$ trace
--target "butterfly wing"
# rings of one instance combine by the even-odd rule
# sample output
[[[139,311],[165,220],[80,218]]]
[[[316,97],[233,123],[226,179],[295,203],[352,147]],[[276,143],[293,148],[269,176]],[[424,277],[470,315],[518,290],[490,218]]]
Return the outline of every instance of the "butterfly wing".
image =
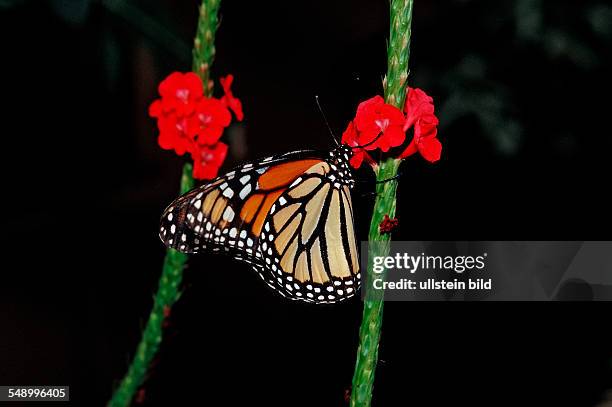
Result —
[[[311,152],[294,152],[278,157],[270,157],[260,161],[245,164],[178,198],[165,210],[161,220],[160,239],[168,246],[185,253],[194,253],[206,248],[236,252],[251,256],[255,254],[262,224],[271,207],[288,185],[308,168],[321,160]]]
[[[360,280],[359,263],[353,224],[352,205],[348,186],[335,183],[328,178],[330,169],[328,163],[324,163],[315,171],[311,171],[301,176],[282,194],[266,219],[262,233],[260,249],[266,266],[265,281],[286,297],[317,303],[334,303],[353,296],[358,288]]]
[[[286,297],[312,302],[336,302],[353,295],[358,285],[359,273],[349,188],[335,181],[334,166],[312,152],[301,151],[246,164],[180,197],[165,210],[161,221],[160,238],[168,246],[187,253],[197,252],[205,248],[232,253],[235,258],[250,263],[266,283]]]

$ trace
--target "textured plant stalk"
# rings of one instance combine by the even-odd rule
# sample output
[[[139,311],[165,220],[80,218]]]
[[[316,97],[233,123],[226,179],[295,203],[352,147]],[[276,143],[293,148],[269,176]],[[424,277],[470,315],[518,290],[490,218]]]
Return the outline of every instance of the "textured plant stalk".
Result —
[[[371,297],[364,299],[364,307],[361,326],[359,332],[359,343],[353,380],[350,407],[367,407],[371,405],[372,393],[378,359],[378,350],[382,326],[384,301],[378,297]],[[390,104],[402,109],[406,95],[413,0],[392,0],[390,12],[391,21],[388,51],[388,71],[383,83],[386,103]],[[390,248],[390,234],[380,234],[379,226],[386,213],[391,218],[395,217],[397,181],[387,181],[396,176],[401,160],[390,158],[381,163],[377,169],[376,176],[377,181],[385,181],[377,184],[376,191],[377,193],[368,238],[372,242],[369,246],[367,274],[364,281],[370,281],[372,274],[372,259],[376,256],[387,256]]]
[[[383,81],[385,101],[390,104],[402,109],[406,98],[406,90],[408,74],[408,65],[410,54],[411,28],[413,0],[392,0],[390,10],[390,35],[388,49],[388,69],[387,74]]]
[[[149,367],[157,352],[162,339],[163,322],[173,305],[179,298],[184,266],[188,256],[173,249],[168,249],[164,261],[162,273],[154,300],[154,304],[133,360],[127,372],[109,403],[108,407],[120,407],[129,406],[136,392],[145,379]],[[192,164],[184,164],[181,180],[181,194],[193,189]]]
[[[215,36],[218,25],[218,12],[221,0],[204,0],[201,5],[193,51],[193,71],[201,77],[204,88],[204,94],[209,97],[212,96],[213,88],[213,83],[210,79],[210,70],[216,53],[215,42]]]
[[[109,407],[125,407],[130,405],[138,389],[144,381],[150,365],[158,351],[162,338],[163,324],[166,317],[170,312],[174,304],[179,298],[184,269],[188,256],[171,248],[166,251],[161,277],[158,284],[158,290],[154,298],[154,304],[136,352],[128,371],[117,388],[108,404]],[[214,59],[215,51],[214,43],[216,30],[218,25],[218,12],[221,0],[202,0],[193,50],[193,71],[200,76],[204,85],[204,95],[211,97],[213,88],[210,78],[210,68]],[[180,186],[180,194],[184,194],[193,188],[194,182],[192,174],[193,170],[192,164],[186,163],[183,168]]]

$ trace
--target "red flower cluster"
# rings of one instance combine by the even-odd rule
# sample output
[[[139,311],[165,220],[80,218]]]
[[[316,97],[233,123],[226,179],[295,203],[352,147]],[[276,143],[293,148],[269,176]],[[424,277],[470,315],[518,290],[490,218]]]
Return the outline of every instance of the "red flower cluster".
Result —
[[[388,214],[385,214],[383,219],[379,225],[379,229],[381,234],[386,234],[390,233],[399,226],[399,222],[397,218],[390,218]]]
[[[437,130],[438,120],[434,113],[433,99],[420,89],[408,88],[404,111],[385,103],[382,97],[376,96],[359,104],[355,118],[349,124],[342,137],[342,142],[354,148],[354,154],[351,160],[351,165],[356,168],[360,167],[364,160],[374,166],[375,162],[368,152],[378,149],[383,152],[387,152],[392,148],[399,147],[405,144],[407,131],[413,129],[413,138],[406,148],[397,157],[404,158],[418,152],[428,161],[434,162],[440,159],[442,145],[437,138]]]
[[[404,132],[410,128],[414,128],[414,136],[411,142],[398,158],[404,158],[418,152],[428,161],[434,162],[440,159],[442,147],[441,143],[437,138],[437,125],[440,123],[434,113],[433,99],[420,89],[416,89],[408,88],[407,96],[404,110],[408,116],[404,128]]]
[[[195,73],[184,73],[175,72],[162,81],[159,87],[160,99],[154,101],[148,110],[151,117],[157,118],[159,133],[158,143],[163,149],[174,150],[177,154],[182,155],[189,151],[194,161],[193,177],[197,179],[211,179],[215,177],[227,154],[227,145],[219,141],[224,130],[231,122],[230,108],[234,113],[237,119],[242,121],[243,117],[242,106],[240,100],[234,97],[230,89],[233,78],[232,74],[220,79],[225,95],[220,99],[204,96],[202,81]]]

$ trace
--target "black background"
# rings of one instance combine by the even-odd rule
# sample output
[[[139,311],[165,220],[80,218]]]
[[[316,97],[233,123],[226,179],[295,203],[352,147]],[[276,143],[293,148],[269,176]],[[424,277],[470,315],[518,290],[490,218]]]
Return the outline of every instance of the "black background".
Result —
[[[157,237],[158,215],[176,195],[182,159],[157,147],[155,124],[147,115],[147,106],[156,96],[156,84],[172,70],[190,70],[189,48],[197,17],[197,1],[148,1],[119,3],[110,1],[0,1],[0,74],[3,214],[2,219],[2,279],[0,283],[0,385],[70,384],[73,405],[103,405],[127,367],[150,308],[165,251]],[[502,239],[609,239],[609,82],[612,8],[603,1],[419,1],[415,1],[410,83],[434,95],[444,150],[441,162],[432,165],[415,156],[403,164],[398,204],[401,228],[394,238],[407,240]],[[612,355],[611,306],[607,303],[387,303],[374,398],[375,406],[526,405],[594,406],[612,384],[610,374]],[[269,291],[249,268],[224,257],[203,254],[190,259],[183,296],[173,311],[161,351],[144,387],[144,405],[243,405],[342,406],[352,375],[361,311],[359,300],[337,306],[312,306],[290,303]],[[222,6],[213,76],[235,74],[234,93],[243,100],[246,118],[242,125],[227,130],[232,147],[225,167],[268,154],[306,148],[329,149],[332,143],[313,99],[318,94],[335,132],[341,134],[360,101],[380,93],[385,70],[389,11],[386,1],[226,2]],[[371,204],[372,174],[361,169],[362,185],[354,192],[358,228],[365,237]]]

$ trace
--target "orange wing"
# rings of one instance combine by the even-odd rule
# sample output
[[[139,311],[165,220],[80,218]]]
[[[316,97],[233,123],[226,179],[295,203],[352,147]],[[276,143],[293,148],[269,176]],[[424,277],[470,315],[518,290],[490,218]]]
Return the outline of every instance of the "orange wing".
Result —
[[[253,255],[265,220],[273,205],[294,181],[312,169],[324,164],[322,159],[306,158],[294,160],[272,160],[268,163],[264,160],[256,165],[248,164],[180,197],[167,208],[162,217],[160,236],[164,244],[183,252],[196,252],[210,244],[215,249],[222,248],[244,250],[249,255]]]

